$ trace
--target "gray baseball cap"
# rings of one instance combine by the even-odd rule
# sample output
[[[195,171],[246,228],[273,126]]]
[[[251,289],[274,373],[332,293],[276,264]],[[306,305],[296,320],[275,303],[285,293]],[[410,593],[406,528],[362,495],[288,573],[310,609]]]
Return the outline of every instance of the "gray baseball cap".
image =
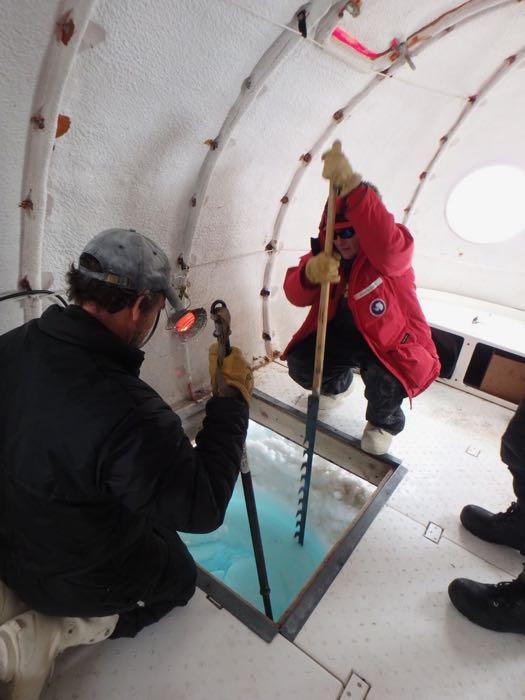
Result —
[[[79,263],[79,271],[85,276],[129,290],[138,291],[162,291],[169,303],[176,309],[181,308],[181,302],[171,282],[171,269],[169,261],[165,253],[156,243],[146,236],[132,229],[122,229],[115,228],[102,231],[90,240],[82,252]],[[82,254],[88,254],[97,260],[100,266],[100,271],[95,271],[82,266]]]

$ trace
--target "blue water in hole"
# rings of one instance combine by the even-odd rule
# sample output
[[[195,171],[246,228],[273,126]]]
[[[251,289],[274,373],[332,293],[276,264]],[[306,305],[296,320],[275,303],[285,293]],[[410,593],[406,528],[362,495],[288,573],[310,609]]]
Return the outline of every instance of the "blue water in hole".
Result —
[[[299,545],[294,537],[296,511],[254,484],[255,494],[270,588],[270,595],[274,619],[279,619],[328,552],[329,546],[312,528],[308,528],[303,547]],[[239,477],[222,526],[215,532],[203,535],[180,533],[196,562],[239,594],[262,612],[264,608],[260,593],[242,485]]]

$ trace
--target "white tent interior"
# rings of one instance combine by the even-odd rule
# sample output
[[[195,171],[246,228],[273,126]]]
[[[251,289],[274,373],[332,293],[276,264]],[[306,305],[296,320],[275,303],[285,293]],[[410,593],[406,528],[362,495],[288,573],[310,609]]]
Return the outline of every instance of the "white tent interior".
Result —
[[[445,218],[448,195],[461,178],[479,167],[497,164],[525,167],[524,121],[525,4],[519,0],[366,0],[346,1],[250,0],[3,0],[0,6],[0,141],[3,155],[0,182],[0,291],[17,290],[24,279],[32,288],[63,288],[64,272],[95,232],[115,226],[136,228],[155,239],[167,251],[194,304],[208,308],[215,298],[225,298],[232,312],[234,341],[254,361],[282,350],[305,313],[288,305],[281,288],[285,270],[308,249],[310,236],[315,235],[327,192],[319,157],[337,137],[355,168],[378,186],[389,210],[409,227],[416,240],[415,272],[424,308],[439,327],[494,341],[496,347],[525,355],[525,287],[523,269],[525,229],[503,242],[475,243],[457,236]],[[417,476],[407,480],[402,497],[389,506],[360,546],[382,560],[383,586],[389,587],[389,568],[400,573],[393,589],[417,596],[408,618],[425,638],[426,657],[398,632],[393,662],[386,658],[388,627],[367,658],[355,613],[360,599],[366,625],[387,602],[375,570],[369,583],[357,558],[341,574],[357,596],[347,606],[350,632],[337,624],[344,589],[341,585],[293,645],[280,637],[267,647],[202,596],[156,631],[105,656],[101,650],[60,675],[47,698],[167,698],[242,697],[355,698],[523,697],[522,639],[504,639],[447,617],[433,649],[432,626],[441,624],[423,606],[446,606],[445,597],[433,600],[428,581],[405,569],[417,564],[420,541],[415,530],[432,519],[430,510],[415,512],[404,505],[432,485]],[[458,498],[430,479],[448,508],[435,516],[441,527],[467,499],[493,497],[500,508],[512,498],[508,478],[497,461],[498,440],[516,405],[504,400],[495,405],[440,384],[432,388],[441,414],[421,400],[421,440],[448,422],[463,424],[448,406],[477,416],[456,446],[464,459],[465,441],[484,446],[486,475],[472,488],[473,476],[461,471],[465,489]],[[206,388],[209,329],[185,347],[162,329],[149,344],[142,377],[175,407],[187,403],[188,374],[196,388]],[[453,535],[440,546],[440,588],[453,576],[452,549],[469,572],[496,580],[519,570],[517,555],[500,556]],[[415,430],[394,451],[410,464],[426,459],[438,465],[457,456],[424,453],[428,445],[411,445]],[[370,58],[333,37],[338,26],[378,57]],[[397,547],[408,557],[401,568],[384,562],[384,547],[393,561]],[[281,391],[265,367],[260,380],[271,392]],[[307,37],[300,35],[297,14],[305,9]],[[354,686],[353,671],[366,679],[370,692]],[[39,312],[35,304],[23,307],[26,319]],[[440,654],[439,673],[425,673]],[[404,643],[411,649],[412,660],[399,652]],[[66,131],[56,138],[57,119]]]

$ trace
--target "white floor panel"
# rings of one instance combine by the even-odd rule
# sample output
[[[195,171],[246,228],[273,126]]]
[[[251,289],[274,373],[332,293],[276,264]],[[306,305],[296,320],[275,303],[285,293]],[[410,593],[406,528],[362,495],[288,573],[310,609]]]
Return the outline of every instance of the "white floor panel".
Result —
[[[511,549],[486,543],[471,535],[460,524],[459,515],[463,506],[469,503],[475,503],[494,511],[505,510],[514,498],[510,473],[499,457],[501,437],[513,413],[508,409],[437,382],[414,400],[412,411],[406,399],[403,405],[406,416],[406,429],[394,439],[391,453],[402,460],[409,472],[390,500],[392,506],[426,526],[430,520],[444,529],[444,536],[506,571],[517,575],[521,570],[522,555]],[[356,437],[360,437],[365,423],[366,402],[361,377],[354,376],[354,389],[344,402],[332,410],[320,413],[321,420]],[[257,372],[256,383],[258,388],[294,406],[306,392],[289,378],[285,366],[274,363]]]
[[[60,661],[53,681],[42,700],[197,700],[235,700],[243,698],[258,699],[337,700],[343,688],[340,682],[296,647],[279,635],[269,644],[262,641],[228,613],[214,606],[198,591],[187,607],[176,610],[160,622],[146,629],[135,639],[109,641],[73,652]]]
[[[436,382],[422,395],[415,400],[413,410],[407,413],[407,427],[395,440],[394,453],[401,458],[405,467],[409,470],[399,489],[391,496],[390,505],[425,525],[431,521],[445,529],[443,535],[484,559],[513,574],[521,572],[521,554],[511,549],[486,543],[468,533],[460,524],[459,515],[464,505],[471,503],[481,505],[495,512],[506,509],[514,498],[510,473],[499,457],[501,436],[513,414],[510,410]]]
[[[387,506],[375,521],[296,639],[296,644],[339,677],[349,678],[352,671],[371,686],[366,700],[443,700],[449,698],[480,700],[525,698],[525,637],[487,631],[472,624],[458,613],[448,601],[447,586],[454,577],[465,577],[494,583],[507,577],[500,571],[444,538],[437,545],[423,537],[425,528]]]
[[[467,534],[457,523],[461,506],[472,501],[494,510],[505,509],[513,498],[510,475],[499,459],[499,440],[513,412],[437,383],[415,400],[412,412],[405,400],[407,427],[394,441],[392,451],[410,470],[357,548],[293,644],[279,636],[268,646],[225,611],[216,609],[199,591],[191,602],[132,640],[119,640],[65,654],[42,700],[223,700],[239,700],[244,697],[313,700],[335,700],[340,697],[373,700],[440,700],[452,698],[483,700],[525,698],[525,637],[493,633],[474,626],[455,611],[448,599],[447,586],[458,575],[491,582],[507,579],[521,569],[519,555],[511,550],[486,544]],[[364,427],[366,402],[360,377],[354,377],[355,389],[342,404],[321,413],[320,419],[359,438]],[[306,392],[288,378],[286,367],[274,362],[255,373],[256,387],[292,406],[303,408]],[[428,535],[438,540],[440,527],[445,529],[438,545],[423,536],[429,520],[438,525]]]

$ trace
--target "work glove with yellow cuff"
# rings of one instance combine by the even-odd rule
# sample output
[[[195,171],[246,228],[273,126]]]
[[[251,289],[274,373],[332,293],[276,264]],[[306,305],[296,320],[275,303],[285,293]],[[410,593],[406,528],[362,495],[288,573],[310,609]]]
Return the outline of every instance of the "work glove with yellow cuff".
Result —
[[[223,363],[221,368],[218,367],[218,344],[212,344],[209,349],[209,369],[213,395],[225,397],[225,396],[236,397],[236,390],[240,393],[248,405],[253,392],[254,384],[252,371],[239,348],[232,346],[230,354],[224,358]]]
[[[321,284],[325,282],[336,283],[340,281],[339,270],[339,259],[334,255],[329,255],[323,251],[308,260],[305,269],[305,275],[308,281],[312,284]]]
[[[323,154],[322,157],[324,164],[322,175],[325,179],[329,179],[338,190],[339,196],[346,196],[357,187],[362,181],[362,176],[354,171],[346,157],[342,152],[340,141],[335,141],[331,149]]]

